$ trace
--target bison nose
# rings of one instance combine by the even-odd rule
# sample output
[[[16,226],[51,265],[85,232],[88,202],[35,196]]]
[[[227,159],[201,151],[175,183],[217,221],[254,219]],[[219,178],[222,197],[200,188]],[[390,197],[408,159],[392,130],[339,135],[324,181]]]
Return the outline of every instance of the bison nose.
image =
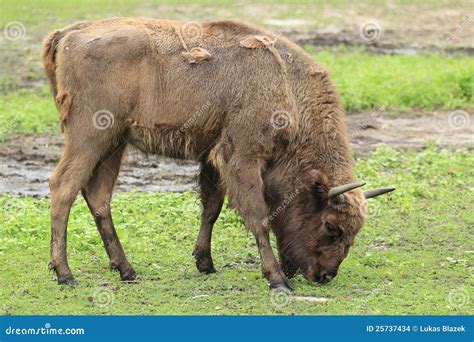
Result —
[[[331,279],[331,278],[328,274],[324,273],[322,274],[318,274],[315,278],[315,279],[318,283],[323,284],[328,283]]]
[[[323,284],[327,283],[331,280],[337,275],[337,271],[333,272],[322,272],[316,276],[316,281],[319,283]]]

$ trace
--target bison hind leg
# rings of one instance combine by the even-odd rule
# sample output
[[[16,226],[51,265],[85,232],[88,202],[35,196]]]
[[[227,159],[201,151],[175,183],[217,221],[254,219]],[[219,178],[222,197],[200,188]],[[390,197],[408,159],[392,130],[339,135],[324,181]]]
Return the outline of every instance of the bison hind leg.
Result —
[[[125,143],[121,143],[118,147],[111,149],[101,160],[98,164],[92,176],[87,183],[82,189],[82,194],[92,214],[101,237],[108,256],[110,260],[110,268],[119,271],[122,280],[127,281],[134,280],[136,276],[135,271],[128,261],[117,234],[112,220],[111,207],[111,201],[113,190],[119,171],[123,154],[125,147]]]
[[[51,208],[51,255],[50,268],[55,270],[58,277],[58,284],[76,285],[76,283],[68,264],[67,255],[67,225],[70,209],[80,189],[85,185],[94,169],[99,159],[98,150],[97,146],[83,146],[82,149],[76,149],[78,145],[67,144],[60,161],[50,178]]]

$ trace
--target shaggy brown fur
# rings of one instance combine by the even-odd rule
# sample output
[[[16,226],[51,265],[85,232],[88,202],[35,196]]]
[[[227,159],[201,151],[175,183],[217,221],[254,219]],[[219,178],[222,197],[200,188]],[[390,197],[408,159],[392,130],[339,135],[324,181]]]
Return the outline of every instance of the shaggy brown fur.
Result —
[[[233,21],[203,22],[198,35],[185,35],[186,23],[174,21],[124,18],[115,19],[79,23],[50,34],[44,44],[43,61],[65,132],[64,153],[50,180],[52,229],[51,266],[57,272],[59,283],[74,284],[74,279],[67,263],[66,246],[66,229],[69,210],[78,192],[82,191],[94,216],[112,265],[120,271],[122,279],[134,279],[135,272],[127,260],[113,226],[109,203],[125,145],[130,144],[147,153],[197,160],[202,164],[200,180],[203,209],[201,228],[194,252],[198,269],[204,272],[214,272],[210,249],[212,227],[219,214],[225,194],[241,215],[246,225],[255,235],[262,261],[262,271],[272,287],[290,287],[268,241],[270,228],[276,233],[283,269],[290,276],[299,268],[308,279],[324,282],[333,277],[364,221],[365,201],[361,191],[356,189],[344,194],[345,201],[334,203],[328,200],[328,192],[331,187],[355,181],[344,119],[345,115],[336,90],[325,69],[318,65],[301,48],[284,38],[254,27]],[[97,120],[97,113],[111,115],[105,128]]]

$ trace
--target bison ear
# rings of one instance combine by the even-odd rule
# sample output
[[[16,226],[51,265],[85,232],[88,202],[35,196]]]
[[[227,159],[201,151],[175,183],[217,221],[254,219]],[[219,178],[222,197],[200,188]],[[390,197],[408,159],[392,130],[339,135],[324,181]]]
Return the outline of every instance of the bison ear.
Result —
[[[317,200],[322,202],[326,200],[328,195],[329,188],[327,179],[324,174],[323,174],[318,170],[311,170],[310,173],[311,190],[313,194]]]

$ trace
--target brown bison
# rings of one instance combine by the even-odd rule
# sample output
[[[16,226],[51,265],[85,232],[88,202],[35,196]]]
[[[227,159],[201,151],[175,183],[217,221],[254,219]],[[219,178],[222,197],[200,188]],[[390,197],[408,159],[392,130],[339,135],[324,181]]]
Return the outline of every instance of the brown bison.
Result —
[[[198,24],[163,20],[115,18],[98,21],[78,23],[49,34],[44,44],[43,62],[50,81],[65,137],[64,153],[50,179],[52,236],[50,267],[56,271],[59,284],[76,284],[67,262],[66,235],[69,211],[80,190],[93,215],[113,268],[118,269],[122,280],[133,280],[136,274],[126,257],[113,225],[109,203],[126,146],[131,145],[144,152],[175,158],[197,160],[201,166],[199,179],[202,208],[201,225],[194,251],[198,271],[208,273],[215,272],[211,254],[211,233],[227,194],[230,206],[237,209],[245,224],[255,235],[261,259],[263,273],[272,288],[291,289],[285,276],[291,277],[299,269],[308,280],[323,283],[335,276],[364,221],[367,198],[389,192],[392,188],[362,192],[359,188],[364,184],[355,182],[343,108],[337,92],[326,71],[299,47],[284,38],[263,30],[234,21],[221,21]],[[270,229],[276,235],[281,266],[273,253],[269,238]]]

